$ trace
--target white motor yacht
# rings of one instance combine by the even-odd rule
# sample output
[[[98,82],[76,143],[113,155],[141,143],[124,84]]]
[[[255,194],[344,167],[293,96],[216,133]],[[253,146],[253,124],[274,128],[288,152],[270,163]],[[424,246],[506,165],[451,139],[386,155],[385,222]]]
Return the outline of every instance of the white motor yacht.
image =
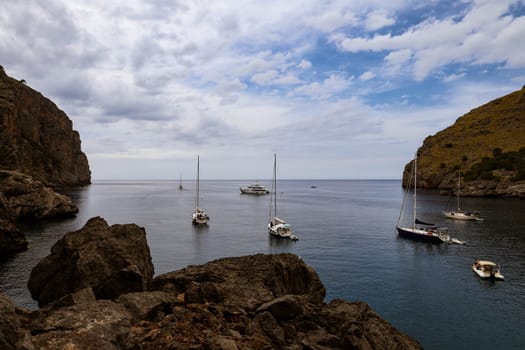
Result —
[[[243,194],[262,195],[265,195],[270,193],[271,192],[262,185],[255,183],[257,184],[252,184],[245,187],[241,187],[239,191]]]

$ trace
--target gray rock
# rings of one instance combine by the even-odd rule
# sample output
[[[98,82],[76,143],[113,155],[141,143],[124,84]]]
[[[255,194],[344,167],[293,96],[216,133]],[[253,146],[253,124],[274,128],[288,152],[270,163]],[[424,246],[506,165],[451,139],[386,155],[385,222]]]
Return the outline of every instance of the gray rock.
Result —
[[[63,238],[56,242],[51,249],[51,254],[40,261],[31,272],[28,284],[32,297],[42,306],[65,295],[72,293],[84,288],[92,288],[97,299],[109,299],[116,298],[121,294],[146,290],[153,276],[154,271],[149,248],[147,244],[145,230],[134,224],[109,226],[104,219],[97,217],[89,220],[81,230],[65,234]]]

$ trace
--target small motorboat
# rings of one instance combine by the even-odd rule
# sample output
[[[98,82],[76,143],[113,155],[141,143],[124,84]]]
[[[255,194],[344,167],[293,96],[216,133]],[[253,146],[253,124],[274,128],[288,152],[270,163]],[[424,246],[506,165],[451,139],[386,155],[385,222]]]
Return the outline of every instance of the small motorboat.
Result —
[[[504,280],[504,276],[501,274],[499,265],[491,261],[485,260],[481,260],[477,259],[472,266],[473,271],[481,278],[484,279],[500,280]]]

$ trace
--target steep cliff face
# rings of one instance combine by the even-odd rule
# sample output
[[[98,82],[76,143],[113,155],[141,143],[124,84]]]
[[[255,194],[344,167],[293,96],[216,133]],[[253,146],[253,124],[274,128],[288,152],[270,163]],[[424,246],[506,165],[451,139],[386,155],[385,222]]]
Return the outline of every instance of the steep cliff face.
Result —
[[[0,65],[0,169],[16,170],[31,176],[47,185],[54,186],[72,186],[89,184],[91,180],[91,175],[86,155],[82,152],[79,133],[72,128],[72,122],[64,112],[57,108],[54,103],[26,85],[23,81],[19,81],[8,76]]]
[[[451,189],[457,185],[458,171],[462,177],[462,195],[520,195],[520,191],[515,191],[516,185],[520,186],[525,177],[525,86],[519,90],[474,109],[457,119],[453,125],[424,140],[423,144],[418,150],[418,188],[428,188]],[[413,162],[409,162],[406,166],[403,175],[403,185],[405,186]]]

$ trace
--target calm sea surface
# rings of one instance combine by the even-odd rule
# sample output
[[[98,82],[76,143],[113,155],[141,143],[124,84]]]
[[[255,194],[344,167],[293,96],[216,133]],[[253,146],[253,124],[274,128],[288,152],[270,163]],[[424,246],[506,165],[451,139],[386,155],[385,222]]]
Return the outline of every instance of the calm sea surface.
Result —
[[[209,228],[196,228],[191,225],[191,214],[194,203],[194,181],[183,181],[184,190],[178,190],[178,181],[97,182],[88,187],[67,192],[81,210],[77,218],[24,227],[29,243],[29,249],[9,259],[0,259],[0,290],[5,293],[19,306],[37,308],[26,287],[31,268],[42,258],[47,255],[52,244],[66,232],[79,229],[93,216],[101,216],[111,224],[136,223],[146,229],[156,275],[182,268],[190,264],[201,264],[217,258],[262,253],[292,252],[300,256],[317,271],[327,290],[326,302],[336,298],[364,301],[396,327],[421,342],[425,349],[525,349],[525,200],[464,198],[461,207],[478,209],[486,220],[482,223],[452,221],[444,218],[440,211],[447,206],[448,198],[433,192],[418,191],[419,217],[449,228],[451,236],[468,241],[468,246],[448,245],[436,246],[398,238],[394,230],[403,196],[400,181],[357,181],[289,180],[279,181],[279,212],[294,228],[300,239],[297,243],[269,238],[266,230],[270,197],[241,195],[238,188],[251,181],[226,181],[201,181],[201,205],[211,217]],[[506,281],[496,283],[480,280],[470,269],[475,258],[494,260],[500,264]],[[264,185],[271,187],[270,181],[259,181]]]

